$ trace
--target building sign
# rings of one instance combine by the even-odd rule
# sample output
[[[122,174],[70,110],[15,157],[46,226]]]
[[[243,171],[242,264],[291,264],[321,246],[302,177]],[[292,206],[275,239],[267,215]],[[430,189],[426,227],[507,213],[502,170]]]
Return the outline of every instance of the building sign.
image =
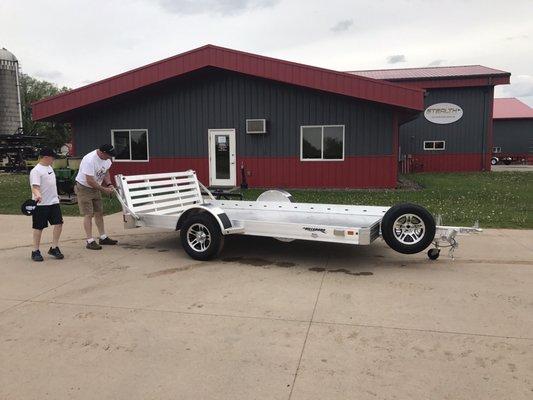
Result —
[[[438,124],[447,124],[455,122],[459,120],[463,116],[463,112],[462,108],[455,104],[449,103],[438,103],[430,106],[424,111],[424,115],[427,120],[433,123]]]

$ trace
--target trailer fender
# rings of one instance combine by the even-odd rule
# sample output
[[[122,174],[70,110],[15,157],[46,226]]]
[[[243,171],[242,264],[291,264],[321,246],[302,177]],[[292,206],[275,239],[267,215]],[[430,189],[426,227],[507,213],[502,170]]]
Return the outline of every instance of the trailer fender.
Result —
[[[210,204],[204,204],[202,205],[198,205],[183,212],[177,221],[176,230],[180,230],[184,222],[189,216],[194,215],[200,213],[208,213],[212,215],[219,225],[222,233],[227,234],[227,230],[231,228],[232,226],[231,222],[226,214],[222,208],[214,206]]]

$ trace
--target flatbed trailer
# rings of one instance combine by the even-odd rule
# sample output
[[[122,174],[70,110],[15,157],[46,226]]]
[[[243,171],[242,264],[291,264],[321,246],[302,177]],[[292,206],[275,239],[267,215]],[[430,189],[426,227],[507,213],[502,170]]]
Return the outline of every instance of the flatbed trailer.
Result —
[[[327,204],[295,203],[290,194],[282,190],[269,190],[260,195],[256,201],[218,199],[198,181],[194,170],[179,172],[128,176],[116,175],[117,197],[122,205],[126,229],[146,226],[180,231],[181,242],[186,252],[194,259],[208,260],[216,256],[223,248],[224,236],[235,234],[269,237],[284,241],[305,240],[360,245],[369,245],[381,236],[391,248],[401,253],[410,254],[421,252],[433,243],[435,247],[428,251],[429,259],[437,259],[440,253],[440,247],[449,247],[451,256],[458,245],[456,235],[482,231],[477,226],[471,227],[436,226],[433,216],[423,207],[409,203],[401,204],[391,207]]]

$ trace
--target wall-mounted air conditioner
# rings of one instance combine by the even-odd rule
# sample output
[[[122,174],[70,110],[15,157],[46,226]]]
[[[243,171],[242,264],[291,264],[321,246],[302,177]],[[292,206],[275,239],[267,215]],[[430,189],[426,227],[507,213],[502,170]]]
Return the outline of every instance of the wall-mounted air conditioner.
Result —
[[[266,119],[247,119],[246,122],[246,133],[249,134],[262,134],[267,132],[266,125]]]

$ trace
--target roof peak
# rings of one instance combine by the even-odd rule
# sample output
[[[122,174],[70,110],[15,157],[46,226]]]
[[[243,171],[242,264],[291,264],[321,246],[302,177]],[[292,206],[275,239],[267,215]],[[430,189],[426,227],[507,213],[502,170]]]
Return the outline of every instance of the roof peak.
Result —
[[[210,44],[202,46],[134,69],[67,92],[34,102],[33,115],[34,120],[41,120],[104,100],[207,67],[212,67],[295,85],[384,104],[405,109],[411,111],[423,109],[423,93],[421,89],[409,87],[401,84],[313,66],[222,47]]]

